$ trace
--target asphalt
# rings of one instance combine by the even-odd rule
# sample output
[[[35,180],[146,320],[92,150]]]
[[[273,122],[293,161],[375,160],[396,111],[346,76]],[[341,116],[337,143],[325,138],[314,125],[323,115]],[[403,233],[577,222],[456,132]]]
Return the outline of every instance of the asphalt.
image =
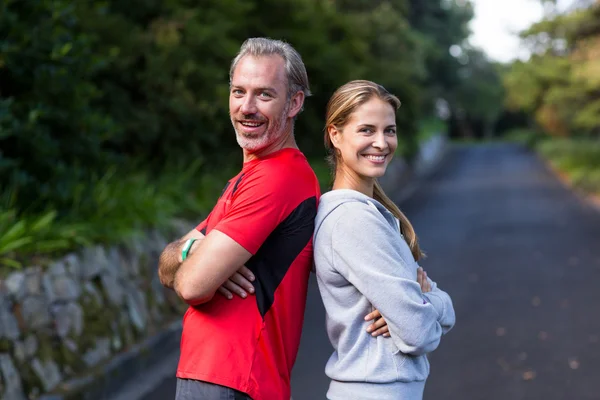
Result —
[[[424,399],[467,400],[531,400],[600,399],[600,212],[562,185],[533,153],[513,145],[491,144],[453,148],[434,175],[420,184],[418,190],[400,206],[413,223],[428,257],[421,264],[432,278],[452,296],[457,316],[457,325],[442,341],[440,347],[430,355],[431,373],[426,386]],[[292,378],[293,400],[325,399],[328,383],[323,369],[331,351],[324,329],[324,312],[315,282],[311,279],[302,342]],[[175,382],[173,378],[158,380],[149,375],[145,384],[149,389],[143,400],[174,399]],[[163,368],[173,368],[172,361]]]

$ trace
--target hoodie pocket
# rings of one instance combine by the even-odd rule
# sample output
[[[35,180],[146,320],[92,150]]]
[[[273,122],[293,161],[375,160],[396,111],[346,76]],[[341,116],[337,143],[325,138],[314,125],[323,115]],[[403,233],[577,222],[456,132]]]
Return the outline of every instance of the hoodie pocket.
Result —
[[[394,362],[396,366],[397,375],[399,381],[404,382],[422,381],[427,379],[430,369],[429,362],[426,356],[410,356],[398,351],[394,356]]]

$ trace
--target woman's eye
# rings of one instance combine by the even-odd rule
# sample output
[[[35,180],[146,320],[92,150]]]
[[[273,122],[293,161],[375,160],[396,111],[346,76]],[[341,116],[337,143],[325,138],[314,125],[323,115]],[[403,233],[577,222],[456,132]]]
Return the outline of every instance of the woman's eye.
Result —
[[[390,135],[396,135],[396,130],[394,129],[389,129],[384,132]]]
[[[369,128],[361,128],[359,132],[366,133],[372,133],[372,130]]]

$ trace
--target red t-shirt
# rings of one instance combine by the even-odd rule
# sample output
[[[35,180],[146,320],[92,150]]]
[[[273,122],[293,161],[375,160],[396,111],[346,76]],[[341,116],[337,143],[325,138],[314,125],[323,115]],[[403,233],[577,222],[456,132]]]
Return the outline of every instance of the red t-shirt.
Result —
[[[263,158],[245,163],[241,172],[227,183],[220,198],[207,219],[196,228],[205,234],[215,229],[229,236],[253,255],[245,265],[255,274],[255,295],[245,299],[235,296],[229,300],[217,293],[210,302],[188,309],[184,316],[180,359],[177,372],[177,378],[200,380],[226,386],[248,394],[255,400],[290,400],[290,376],[299,346],[305,307],[308,280],[313,260],[312,241],[319,191],[319,185],[315,175],[303,154],[298,149],[282,149]]]

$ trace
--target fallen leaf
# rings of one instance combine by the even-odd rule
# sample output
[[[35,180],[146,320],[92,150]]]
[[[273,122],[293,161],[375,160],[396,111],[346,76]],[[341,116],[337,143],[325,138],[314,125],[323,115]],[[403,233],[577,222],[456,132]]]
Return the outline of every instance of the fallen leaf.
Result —
[[[573,357],[571,358],[570,358],[568,362],[571,369],[575,370],[579,368],[580,364],[577,358]]]
[[[524,372],[522,376],[523,378],[523,380],[528,381],[533,380],[536,376],[536,375],[535,371],[531,370],[527,370],[529,371]]]

